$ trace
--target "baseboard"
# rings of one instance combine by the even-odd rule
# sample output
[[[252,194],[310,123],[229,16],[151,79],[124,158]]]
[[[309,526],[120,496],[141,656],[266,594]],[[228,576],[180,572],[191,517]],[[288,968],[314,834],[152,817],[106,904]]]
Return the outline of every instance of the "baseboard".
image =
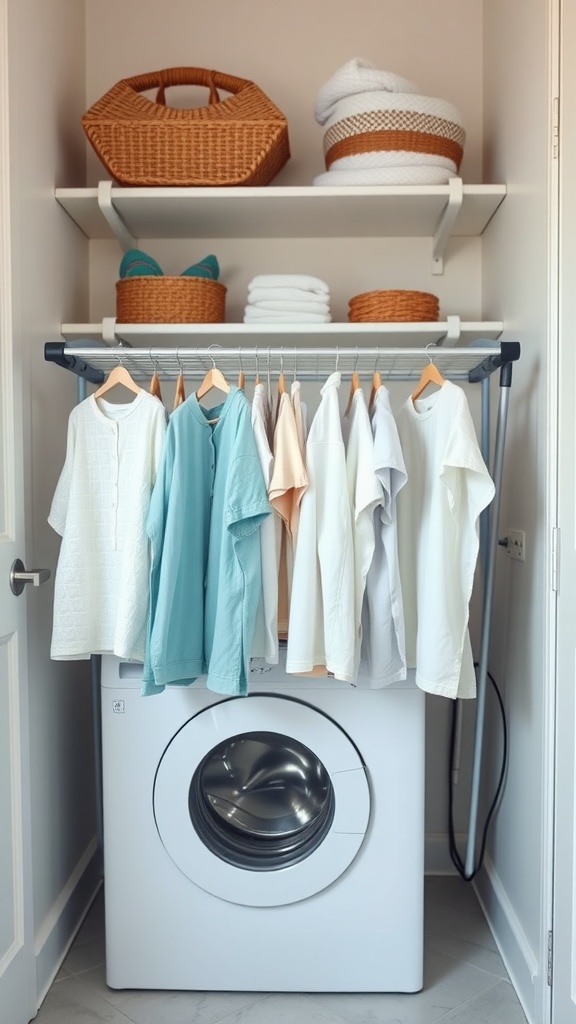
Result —
[[[538,990],[542,984],[541,974],[545,968],[539,965],[538,959],[531,947],[490,858],[486,855],[483,867],[474,880],[473,885],[507,971],[521,1003],[528,1022],[536,1021],[535,1007],[538,1003]]]
[[[58,972],[67,953],[102,882],[102,872],[101,857],[98,842],[95,837],[87,847],[65,885],[37,932],[35,943],[37,1006],[40,1005]]]

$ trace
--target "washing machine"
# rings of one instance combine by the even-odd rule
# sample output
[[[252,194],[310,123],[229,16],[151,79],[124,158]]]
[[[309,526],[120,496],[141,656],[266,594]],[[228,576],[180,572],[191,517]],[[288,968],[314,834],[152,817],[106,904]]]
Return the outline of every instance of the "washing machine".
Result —
[[[423,962],[424,732],[424,695],[412,683],[376,690],[354,688],[331,678],[300,678],[260,663],[252,666],[249,696],[227,697],[207,690],[200,679],[190,687],[169,687],[160,695],[141,697],[141,666],[104,656],[101,677],[106,949],[106,981],[112,988],[251,991],[412,992],[422,988]]]

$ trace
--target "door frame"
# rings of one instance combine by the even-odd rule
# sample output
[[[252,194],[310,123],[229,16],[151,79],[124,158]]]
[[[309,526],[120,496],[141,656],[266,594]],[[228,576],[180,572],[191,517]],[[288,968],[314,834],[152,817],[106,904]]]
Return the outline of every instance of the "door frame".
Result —
[[[7,654],[9,669],[7,702],[9,707],[10,761],[9,788],[12,826],[11,841],[13,881],[11,913],[7,915],[8,934],[12,933],[12,942],[0,960],[0,985],[2,989],[2,1007],[18,1013],[13,1024],[23,1024],[33,1018],[37,1011],[36,970],[34,943],[29,736],[26,630],[26,599],[14,607],[14,616],[9,612],[8,622],[11,632],[3,638],[6,643],[13,642]],[[21,476],[23,470],[22,391],[21,368],[15,365],[13,339],[12,219],[9,66],[9,0],[0,0],[0,362],[7,398],[0,409],[2,428],[0,435],[4,458],[2,469],[7,485],[4,513],[3,556],[0,560],[2,601],[17,602],[8,589],[9,565],[15,555],[24,555],[24,485]]]

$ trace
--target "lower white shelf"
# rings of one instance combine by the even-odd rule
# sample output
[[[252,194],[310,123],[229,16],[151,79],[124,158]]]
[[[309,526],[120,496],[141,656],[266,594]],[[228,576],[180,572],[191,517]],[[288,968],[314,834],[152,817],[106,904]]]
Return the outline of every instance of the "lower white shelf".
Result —
[[[226,348],[250,343],[256,346],[281,345],[285,338],[287,344],[302,347],[312,345],[375,346],[416,347],[430,344],[446,346],[465,345],[476,339],[495,340],[501,336],[505,325],[500,321],[461,321],[459,317],[448,317],[446,321],[438,322],[367,323],[281,324],[210,323],[206,324],[118,324],[114,318],[106,318],[100,323],[66,323],[61,326],[62,337],[68,341],[104,341],[110,345],[123,344],[138,347],[171,345],[196,346],[213,344]]]

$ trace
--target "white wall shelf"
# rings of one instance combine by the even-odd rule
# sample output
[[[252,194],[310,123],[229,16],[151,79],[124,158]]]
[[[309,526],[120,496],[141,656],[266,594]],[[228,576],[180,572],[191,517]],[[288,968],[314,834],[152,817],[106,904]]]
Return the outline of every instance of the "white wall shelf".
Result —
[[[457,345],[465,345],[476,339],[494,340],[500,337],[504,327],[501,321],[475,322],[461,322],[457,316],[442,322],[403,323],[261,324],[230,323],[188,324],[118,324],[114,318],[105,318],[101,323],[62,323],[61,332],[64,339],[71,341],[85,340],[90,342],[103,340],[109,344],[123,343],[135,347],[169,344],[187,346],[210,344],[226,347],[250,344],[262,346],[263,351],[268,345],[296,344],[303,347],[311,345],[342,346],[413,346],[440,345],[448,348]]]
[[[449,220],[449,235],[479,237],[507,193],[504,185],[463,185],[457,177],[451,184],[441,186],[303,187],[227,188],[122,188],[104,180],[97,188],[57,188],[55,197],[87,237],[97,239],[117,237],[125,248],[138,239],[158,238],[250,238],[345,237],[441,237],[445,218]]]

